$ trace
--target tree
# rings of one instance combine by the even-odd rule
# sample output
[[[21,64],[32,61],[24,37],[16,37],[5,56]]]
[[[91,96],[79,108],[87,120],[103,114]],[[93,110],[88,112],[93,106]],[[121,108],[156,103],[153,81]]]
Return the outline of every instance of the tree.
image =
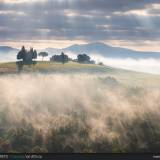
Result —
[[[65,55],[62,51],[61,55],[55,55],[50,58],[50,61],[62,62],[63,64],[69,61],[69,59],[68,55]]]
[[[24,46],[22,46],[22,48],[17,55],[17,59],[20,60],[21,58],[24,62],[25,60],[26,54],[27,52]]]
[[[32,59],[36,59],[37,57],[37,51],[35,50],[32,49],[34,48],[30,48],[30,51],[27,52],[27,51],[23,45],[22,48],[18,54],[17,55],[17,59],[19,60],[23,60],[23,64],[32,64]]]
[[[37,52],[38,51],[34,50],[32,55],[32,59],[37,59]]]
[[[79,54],[77,57],[79,63],[90,63],[90,59],[91,59],[88,55],[84,54]]]
[[[32,48],[31,47],[29,51],[26,50],[24,46],[22,46],[22,49],[18,52],[17,57],[18,60],[22,60],[20,61],[18,61],[16,62],[18,69],[19,72],[23,70],[23,65],[31,65],[31,64],[35,65],[36,63],[37,62],[32,60],[35,59],[37,59],[37,51],[36,50],[32,50],[34,49]]]
[[[46,58],[48,55],[48,53],[46,52],[40,52],[38,55],[42,57],[42,62],[45,56]]]
[[[61,60],[63,64],[66,62],[68,62],[68,56],[66,55],[62,52],[61,55]]]
[[[61,54],[61,58],[63,65],[65,62],[65,56],[63,52]]]
[[[22,46],[21,50],[18,52],[17,57],[18,60],[23,60],[21,61],[17,61],[16,64],[18,68],[18,72],[22,71],[23,70],[23,66],[25,62],[27,52],[24,46]]]
[[[33,63],[32,58],[33,60],[33,55],[34,53],[33,48],[30,48],[30,51],[28,51],[25,57],[25,64],[30,65]]]

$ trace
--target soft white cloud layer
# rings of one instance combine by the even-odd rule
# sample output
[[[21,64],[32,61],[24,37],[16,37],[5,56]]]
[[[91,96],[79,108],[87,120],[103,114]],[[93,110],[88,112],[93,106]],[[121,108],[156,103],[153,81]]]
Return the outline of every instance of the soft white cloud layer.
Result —
[[[122,59],[106,58],[103,57],[98,55],[94,55],[94,58],[99,62],[103,62],[105,65],[114,67],[119,68],[130,70],[141,72],[143,72],[155,74],[160,74],[160,59],[130,59],[132,58]]]

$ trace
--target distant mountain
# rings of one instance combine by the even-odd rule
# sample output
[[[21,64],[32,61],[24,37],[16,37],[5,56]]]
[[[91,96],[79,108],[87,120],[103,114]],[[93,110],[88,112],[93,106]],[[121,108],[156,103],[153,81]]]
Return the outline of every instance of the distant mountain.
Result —
[[[51,48],[47,48],[39,51],[44,51],[54,54],[58,54],[61,49]]]
[[[136,51],[129,49],[119,47],[115,47],[101,43],[91,43],[89,44],[77,45],[77,44],[64,48],[60,49],[54,48],[47,48],[42,50],[38,50],[38,52],[42,51],[46,51],[49,53],[49,57],[52,55],[56,54],[60,54],[62,51],[68,54],[71,53],[74,55],[85,53],[91,56],[96,54],[107,58],[119,58],[123,59],[127,58],[140,59],[154,58],[155,59],[160,58],[160,52],[148,52]],[[0,46],[0,54],[2,55],[3,53],[3,57],[1,56],[0,59],[6,60],[5,59],[7,56],[8,61],[11,56],[13,60],[14,58],[15,60],[17,54],[19,50],[18,49],[7,46]]]
[[[7,46],[0,46],[0,53],[5,53],[14,52],[18,52],[18,49]]]
[[[113,47],[109,45],[107,45],[103,43],[91,43],[89,44],[77,45],[73,45],[69,47],[61,49],[50,48],[46,49],[45,50],[51,54],[57,54],[63,51],[67,53],[67,52],[71,52],[75,54],[86,53],[86,54],[91,55],[95,54],[100,55],[105,57],[114,58],[131,58],[138,59],[155,58],[160,58],[160,52],[148,52],[136,51],[129,49],[118,47]]]
[[[0,46],[0,62],[3,62],[16,61],[16,56],[19,50],[18,49],[7,46]]]

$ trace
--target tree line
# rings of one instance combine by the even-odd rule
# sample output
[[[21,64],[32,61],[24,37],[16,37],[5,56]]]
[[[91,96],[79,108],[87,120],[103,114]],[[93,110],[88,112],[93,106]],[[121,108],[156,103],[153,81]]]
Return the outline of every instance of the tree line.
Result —
[[[21,50],[19,51],[17,55],[17,59],[18,61],[16,63],[18,67],[19,72],[20,71],[23,70],[23,66],[26,65],[36,65],[37,61],[36,60],[38,56],[41,57],[42,57],[42,61],[43,61],[45,57],[49,56],[50,55],[46,52],[40,52],[38,53],[35,49],[31,48],[30,48],[29,52],[28,50],[26,50],[25,46],[22,46]],[[92,58],[86,54],[81,54],[77,55],[77,58],[75,59],[70,58],[66,53],[65,55],[62,51],[62,53],[58,55],[54,55],[51,57],[50,58],[50,62],[59,62],[63,64],[64,64],[70,61],[79,63],[88,64],[95,64],[95,61],[90,59]]]
[[[18,52],[17,56],[17,60],[18,60],[16,64],[17,64],[19,72],[20,71],[23,69],[23,65],[35,65],[37,63],[36,60],[38,56],[42,57],[42,61],[43,61],[45,57],[49,56],[50,55],[46,52],[42,52],[38,53],[35,49],[31,48],[30,49],[28,52],[25,48],[25,46],[22,46],[21,50]],[[90,59],[92,58],[86,54],[81,54],[77,55],[77,58],[75,59],[70,58],[66,53],[65,55],[62,51],[62,53],[58,55],[52,55],[54,56],[50,57],[50,61],[53,62],[59,62],[63,64],[67,63],[67,62],[71,61],[79,63],[90,64],[95,64],[95,61]]]

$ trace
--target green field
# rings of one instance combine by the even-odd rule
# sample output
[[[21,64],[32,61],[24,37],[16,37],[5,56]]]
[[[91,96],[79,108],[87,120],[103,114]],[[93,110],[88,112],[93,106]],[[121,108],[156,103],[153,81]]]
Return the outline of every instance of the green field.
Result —
[[[89,69],[93,70],[96,69],[102,70],[106,68],[107,67],[97,65],[89,64],[83,64],[72,62],[67,63],[63,65],[64,64],[54,62],[50,62],[46,61],[42,62],[38,61],[36,65],[31,65],[29,66],[25,65],[23,70],[24,72],[29,71],[43,71],[41,72],[46,71],[44,72],[51,71],[69,71],[76,70],[74,71],[78,70],[76,71],[83,69]],[[10,62],[6,63],[0,63],[0,70],[2,73],[3,69],[7,69],[11,71],[15,71],[15,72],[17,71],[17,67],[15,62]]]
[[[127,70],[114,68],[113,67],[97,65],[93,64],[83,64],[72,62],[71,62],[64,64],[53,62],[43,61],[45,62],[38,61],[36,65],[32,65],[28,66],[26,64],[23,68],[22,74],[23,73],[65,73],[76,74],[83,73],[96,74],[100,74],[104,76],[109,76],[114,77],[120,81],[122,83],[126,85],[137,86],[141,86],[158,87],[160,82],[160,76],[158,75],[144,73]],[[6,74],[16,74],[18,73],[16,63],[14,62],[9,62],[7,63],[0,63],[0,73],[1,75]]]

